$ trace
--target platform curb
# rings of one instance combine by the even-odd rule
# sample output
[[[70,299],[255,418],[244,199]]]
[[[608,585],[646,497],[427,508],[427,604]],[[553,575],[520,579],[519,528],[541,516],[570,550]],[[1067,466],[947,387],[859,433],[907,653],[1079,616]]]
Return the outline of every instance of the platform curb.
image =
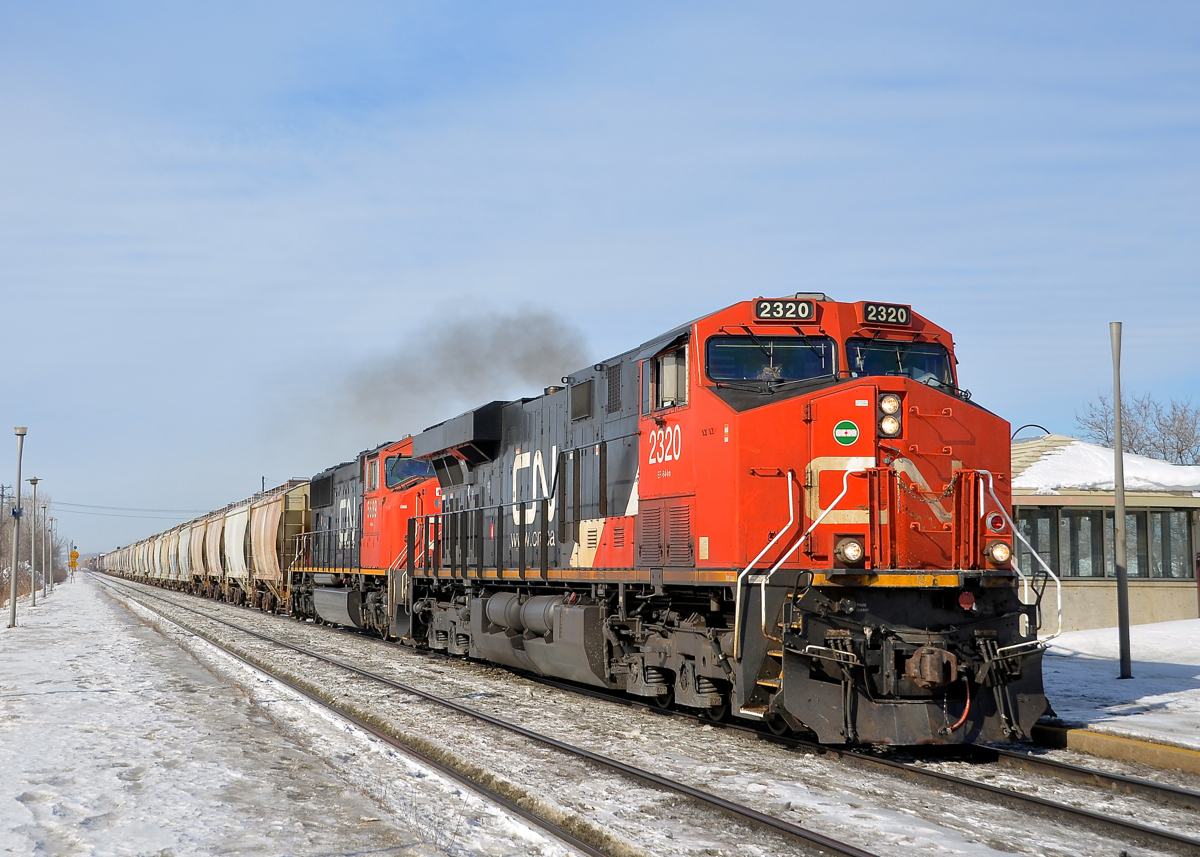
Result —
[[[1066,749],[1113,760],[1147,764],[1159,768],[1177,770],[1200,775],[1200,751],[1075,728],[1037,724],[1030,732],[1034,742],[1042,746],[1060,749]]]

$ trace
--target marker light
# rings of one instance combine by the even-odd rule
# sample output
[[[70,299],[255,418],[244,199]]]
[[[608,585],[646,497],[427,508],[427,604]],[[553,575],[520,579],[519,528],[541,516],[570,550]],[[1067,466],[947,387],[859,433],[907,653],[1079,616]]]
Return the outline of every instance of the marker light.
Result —
[[[894,415],[900,410],[901,404],[899,397],[893,394],[885,394],[880,398],[879,403],[880,410],[884,413],[890,415]]]
[[[857,540],[850,538],[844,538],[839,541],[835,547],[835,554],[840,561],[847,564],[856,564],[862,560],[864,555],[864,549],[862,543]]]
[[[887,415],[879,422],[879,427],[882,434],[889,437],[893,437],[899,433],[901,428],[901,423],[895,416]]]
[[[987,558],[995,564],[1002,565],[1008,562],[1011,558],[1011,548],[1007,543],[1000,541],[995,541],[988,544],[984,552]]]
[[[1002,515],[994,512],[986,517],[986,524],[989,530],[993,532],[1001,532],[1004,527],[1004,519]]]

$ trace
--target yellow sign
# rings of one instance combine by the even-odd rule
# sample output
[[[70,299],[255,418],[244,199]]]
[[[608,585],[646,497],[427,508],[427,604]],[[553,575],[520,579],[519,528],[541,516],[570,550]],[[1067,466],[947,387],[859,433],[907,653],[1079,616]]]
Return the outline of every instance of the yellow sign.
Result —
[[[78,564],[75,560],[71,560],[68,564],[68,566],[72,569],[76,568]]]
[[[70,561],[77,561],[79,558],[79,551],[70,551]]]

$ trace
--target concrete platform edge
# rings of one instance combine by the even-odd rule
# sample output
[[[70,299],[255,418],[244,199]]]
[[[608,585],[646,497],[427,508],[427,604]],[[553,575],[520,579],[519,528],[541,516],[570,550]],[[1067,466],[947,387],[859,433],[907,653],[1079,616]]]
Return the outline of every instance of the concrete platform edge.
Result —
[[[1164,744],[1075,728],[1038,724],[1032,728],[1032,739],[1039,745],[1059,749],[1066,749],[1108,759],[1146,764],[1165,769],[1177,770],[1200,775],[1200,751]]]

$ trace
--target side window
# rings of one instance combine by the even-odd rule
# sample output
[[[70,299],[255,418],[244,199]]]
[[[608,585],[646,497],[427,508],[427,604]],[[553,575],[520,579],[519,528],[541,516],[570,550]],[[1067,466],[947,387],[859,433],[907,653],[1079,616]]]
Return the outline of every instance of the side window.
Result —
[[[654,357],[654,406],[656,410],[686,404],[687,400],[687,345]]]
[[[367,465],[367,491],[373,491],[378,489],[378,459],[371,459]]]
[[[652,411],[687,404],[688,377],[687,346],[685,345],[643,361],[641,365],[642,397],[642,414],[648,414]]]

